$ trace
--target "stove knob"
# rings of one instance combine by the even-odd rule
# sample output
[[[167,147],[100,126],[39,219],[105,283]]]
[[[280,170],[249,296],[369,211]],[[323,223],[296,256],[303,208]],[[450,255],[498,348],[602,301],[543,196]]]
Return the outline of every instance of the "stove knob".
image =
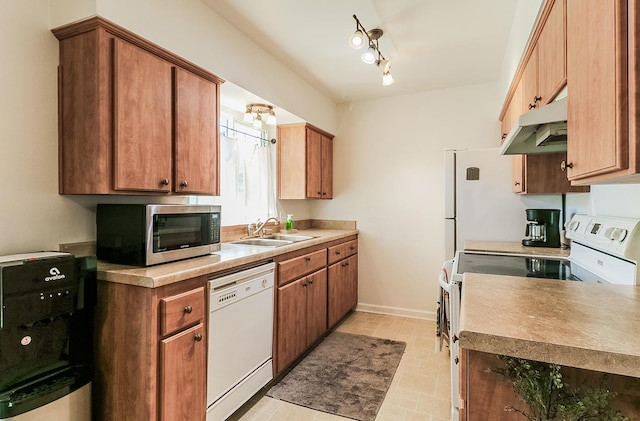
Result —
[[[619,228],[615,228],[613,231],[611,239],[615,241],[621,242],[625,239],[627,234],[627,230],[625,229]]]
[[[614,240],[614,234],[615,228],[610,227],[606,229],[604,233],[604,237],[610,240]]]
[[[570,231],[576,231],[580,224],[580,222],[575,220],[570,220],[565,223],[565,228]]]

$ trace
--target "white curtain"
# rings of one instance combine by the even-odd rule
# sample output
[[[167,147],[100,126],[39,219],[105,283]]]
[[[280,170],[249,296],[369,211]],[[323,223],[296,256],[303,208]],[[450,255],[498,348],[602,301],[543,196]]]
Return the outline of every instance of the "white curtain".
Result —
[[[220,165],[221,171],[220,178],[223,225],[234,225],[254,222],[260,217],[263,221],[268,217],[278,215],[276,202],[274,177],[269,143],[237,132],[235,139],[221,135],[220,155]]]

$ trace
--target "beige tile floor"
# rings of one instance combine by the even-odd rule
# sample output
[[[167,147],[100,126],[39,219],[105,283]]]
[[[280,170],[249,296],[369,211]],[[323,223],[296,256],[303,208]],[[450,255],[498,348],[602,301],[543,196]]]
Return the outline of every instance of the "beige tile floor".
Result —
[[[440,354],[435,352],[434,336],[435,326],[434,322],[415,319],[361,312],[354,312],[336,329],[340,331],[404,341],[408,344],[388,392],[375,421],[440,421],[449,420],[450,412],[450,385],[448,352],[445,348]],[[235,421],[347,421],[350,419],[313,410],[259,395],[229,419]]]

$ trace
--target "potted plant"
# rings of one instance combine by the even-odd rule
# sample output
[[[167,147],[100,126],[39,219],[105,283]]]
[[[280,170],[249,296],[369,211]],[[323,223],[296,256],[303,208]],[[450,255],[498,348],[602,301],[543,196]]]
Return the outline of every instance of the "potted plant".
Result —
[[[552,364],[500,355],[497,357],[505,363],[504,368],[494,368],[489,370],[501,374],[511,385],[528,408],[524,410],[509,405],[504,410],[521,414],[529,421],[557,420],[568,421],[628,421],[627,417],[610,407],[610,402],[617,394],[604,386],[604,375],[599,384],[594,385],[575,387],[567,383],[562,375],[561,366]]]

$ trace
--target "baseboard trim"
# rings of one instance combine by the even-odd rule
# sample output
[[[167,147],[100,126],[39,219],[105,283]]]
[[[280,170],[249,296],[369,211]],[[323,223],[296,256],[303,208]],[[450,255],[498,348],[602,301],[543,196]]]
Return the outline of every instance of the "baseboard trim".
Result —
[[[393,307],[376,305],[361,303],[357,303],[356,311],[382,314],[405,317],[415,318],[425,320],[436,321],[436,316],[435,312]]]

